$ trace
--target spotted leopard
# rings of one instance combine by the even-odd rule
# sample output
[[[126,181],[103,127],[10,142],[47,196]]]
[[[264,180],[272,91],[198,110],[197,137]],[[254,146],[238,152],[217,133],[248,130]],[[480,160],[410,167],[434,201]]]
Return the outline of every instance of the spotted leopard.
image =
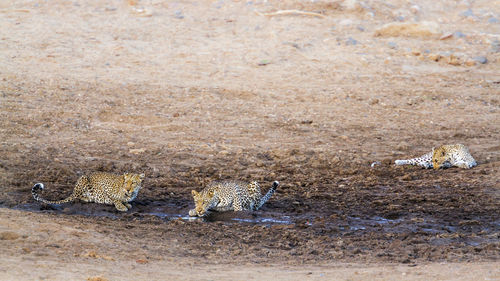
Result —
[[[449,168],[453,166],[468,169],[476,166],[478,164],[474,159],[470,153],[468,148],[462,144],[455,144],[453,145],[442,145],[437,148],[433,148],[431,152],[425,154],[419,157],[414,158],[406,160],[396,160],[395,163],[397,165],[413,165],[420,166],[427,169],[432,168],[436,169],[443,168]]]
[[[44,185],[41,183],[37,183],[33,186],[32,191],[33,198],[38,201],[48,204],[60,204],[70,202],[79,199],[85,202],[93,202],[114,205],[117,210],[122,211],[126,211],[132,207],[129,202],[133,201],[141,188],[142,179],[146,176],[143,174],[138,174],[126,173],[122,175],[118,175],[102,172],[97,172],[82,176],[78,180],[71,195],[65,199],[62,200],[52,201],[41,198],[38,193],[39,191],[44,189]]]
[[[274,181],[268,192],[263,196],[262,196],[259,184],[255,181],[250,183],[239,181],[230,181],[219,181],[213,182],[200,192],[192,190],[193,200],[194,198],[195,208],[189,211],[189,216],[205,216],[208,211],[219,211],[217,212],[228,211],[257,210],[262,207],[262,205],[268,201],[278,187],[279,183],[278,181]]]

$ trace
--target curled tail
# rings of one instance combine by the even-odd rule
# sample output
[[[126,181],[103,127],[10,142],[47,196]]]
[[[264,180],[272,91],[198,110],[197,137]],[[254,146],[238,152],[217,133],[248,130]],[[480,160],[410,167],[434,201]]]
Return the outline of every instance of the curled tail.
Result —
[[[74,200],[75,200],[75,195],[74,193],[65,199],[61,200],[51,201],[40,197],[38,193],[39,191],[44,189],[44,187],[43,183],[36,183],[32,188],[32,195],[35,200],[48,204],[60,204],[70,202]]]
[[[261,199],[257,207],[256,208],[257,211],[263,204],[267,202],[276,190],[279,185],[279,183],[278,181],[274,181],[271,188],[269,190]]]

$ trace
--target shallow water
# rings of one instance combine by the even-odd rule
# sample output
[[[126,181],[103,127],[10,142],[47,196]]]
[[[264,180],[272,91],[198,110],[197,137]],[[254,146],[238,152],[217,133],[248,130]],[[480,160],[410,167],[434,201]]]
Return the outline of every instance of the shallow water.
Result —
[[[405,217],[399,217],[395,219],[391,219],[380,216],[365,217],[359,216],[346,216],[342,219],[325,219],[321,217],[316,217],[312,214],[284,215],[280,213],[260,211],[224,212],[213,212],[204,217],[192,217],[188,215],[188,207],[180,210],[175,205],[167,204],[133,204],[133,208],[129,211],[124,213],[116,211],[113,206],[89,203],[77,203],[58,205],[45,205],[34,202],[15,206],[14,209],[36,212],[57,213],[68,215],[81,215],[91,217],[106,217],[114,219],[120,219],[132,216],[139,219],[143,217],[152,216],[160,218],[165,221],[178,220],[189,222],[199,221],[208,223],[213,222],[221,222],[229,224],[251,224],[268,226],[277,225],[293,225],[318,229],[334,230],[334,232],[354,235],[358,235],[375,231],[385,233],[420,233],[428,235],[432,244],[448,244],[452,239],[448,237],[466,230],[483,231],[495,233],[500,230],[500,221],[496,221],[486,225],[467,224],[463,225],[447,223],[432,217],[419,218]],[[477,246],[486,243],[490,243],[493,238],[474,237],[474,239],[464,239],[463,243],[473,246]]]

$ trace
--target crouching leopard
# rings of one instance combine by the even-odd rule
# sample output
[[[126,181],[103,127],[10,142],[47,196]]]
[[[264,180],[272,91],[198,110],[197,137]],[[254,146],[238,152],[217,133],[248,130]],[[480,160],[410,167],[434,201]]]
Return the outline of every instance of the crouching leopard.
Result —
[[[433,148],[432,151],[419,157],[406,160],[396,160],[395,163],[397,165],[413,165],[420,166],[427,169],[430,168],[438,169],[441,168],[449,168],[453,166],[468,169],[477,166],[477,163],[470,153],[468,149],[465,145],[461,144],[455,144],[453,145],[442,145],[437,148]]]
[[[132,207],[129,202],[133,201],[136,197],[141,187],[142,180],[146,176],[143,174],[124,173],[123,175],[118,175],[102,172],[95,172],[88,175],[84,175],[79,178],[75,186],[71,195],[65,199],[54,201],[47,200],[39,196],[38,191],[44,189],[44,185],[41,183],[37,183],[33,186],[32,191],[33,198],[38,201],[48,204],[60,204],[70,202],[79,199],[85,202],[93,202],[114,205],[117,210],[122,211],[126,211]]]
[[[194,197],[195,208],[189,211],[189,216],[205,216],[208,211],[231,211],[254,210],[258,210],[264,203],[268,201],[278,187],[279,183],[278,181],[274,181],[268,192],[263,196],[262,196],[259,184],[255,181],[250,183],[239,181],[234,181],[219,181],[213,182],[200,192],[192,191],[193,199]]]

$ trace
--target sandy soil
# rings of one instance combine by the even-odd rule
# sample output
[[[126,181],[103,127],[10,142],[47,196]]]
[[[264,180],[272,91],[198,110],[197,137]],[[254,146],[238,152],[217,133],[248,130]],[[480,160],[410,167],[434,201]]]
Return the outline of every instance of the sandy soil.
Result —
[[[82,279],[126,280],[172,278],[187,280],[258,279],[441,280],[499,279],[500,259],[500,1],[419,1],[418,5],[405,1],[268,1],[172,1],[13,1],[0,3],[0,183],[4,191],[0,196],[0,279],[51,280]],[[49,206],[32,201],[30,189],[35,182],[45,182],[47,189],[43,196],[52,199],[67,197],[79,176],[94,171],[146,173],[144,187],[128,213],[119,213],[111,206],[79,203]],[[190,189],[200,189],[212,179],[258,180],[266,190],[274,179],[282,182],[275,196],[258,212],[216,214],[204,220],[185,218],[192,205]],[[473,169],[424,170],[414,167],[394,167],[393,160],[422,155],[438,144],[466,143],[480,165]],[[269,13],[290,9],[312,12],[306,15]]]

